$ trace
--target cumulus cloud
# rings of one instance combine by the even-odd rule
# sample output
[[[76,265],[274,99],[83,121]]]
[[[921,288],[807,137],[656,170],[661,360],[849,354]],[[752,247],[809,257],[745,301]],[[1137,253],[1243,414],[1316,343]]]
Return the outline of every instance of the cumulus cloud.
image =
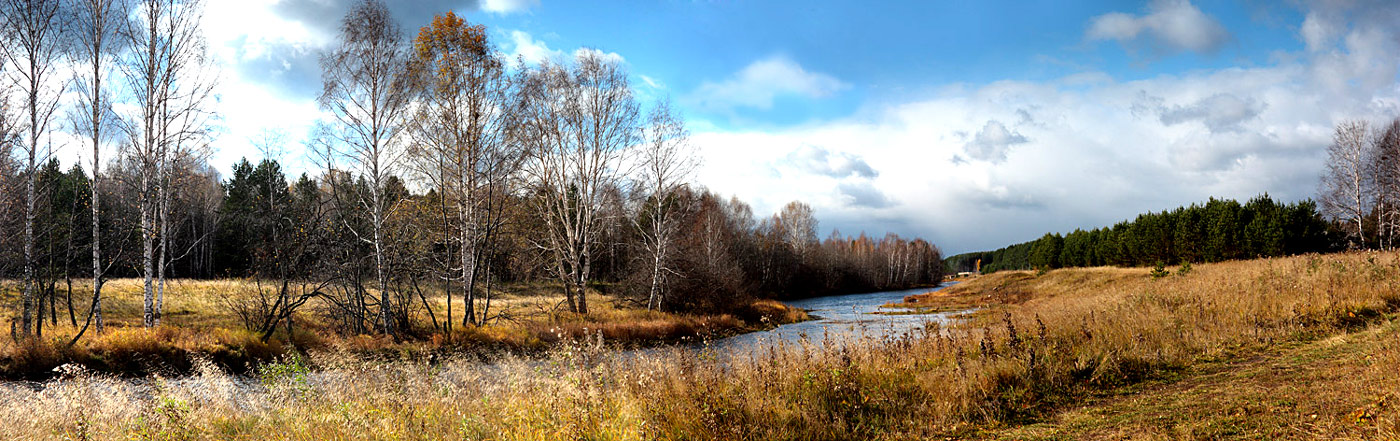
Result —
[[[1318,51],[1331,45],[1336,38],[1339,31],[1336,18],[1327,16],[1327,11],[1311,11],[1306,16],[1300,28],[1300,34],[1309,51]]]
[[[319,95],[322,84],[319,48],[306,43],[289,41],[275,41],[263,43],[255,53],[248,45],[230,48],[238,61],[230,64],[240,77],[253,79],[272,88],[281,94],[306,99],[314,99]]]
[[[964,145],[964,152],[973,159],[998,163],[1005,161],[1012,146],[1029,142],[1029,140],[1018,132],[1008,129],[998,120],[988,120],[979,132],[978,131],[972,140]]]
[[[549,48],[545,42],[536,39],[527,32],[516,30],[508,31],[508,44],[510,48],[506,55],[513,62],[518,59],[522,59],[529,64],[535,64],[545,60],[560,58],[564,52]]]
[[[793,167],[803,172],[836,178],[856,177],[865,178],[876,178],[879,174],[858,155],[845,152],[833,152],[821,147],[810,145],[805,145],[784,157],[782,163]]]
[[[1202,53],[1213,53],[1230,39],[1230,35],[1218,21],[1202,12],[1187,0],[1157,0],[1149,6],[1149,12],[1141,16],[1118,12],[1101,15],[1092,19],[1085,36],[1090,40],[1114,40],[1124,43],[1145,42],[1158,51],[1171,52],[1186,50]]]
[[[506,45],[509,48],[504,56],[513,63],[522,60],[528,65],[535,65],[545,60],[559,61],[564,59],[566,52],[550,48],[545,42],[537,39],[527,32],[516,30],[511,30],[506,33],[508,41]],[[619,63],[625,63],[625,58],[621,55],[614,52],[606,52],[592,47],[579,47],[568,55],[575,58],[588,54],[592,54],[607,60]]]
[[[837,189],[839,193],[847,199],[846,201],[849,206],[861,208],[876,209],[886,208],[894,205],[894,202],[886,195],[869,182],[847,182],[838,184]]]
[[[1154,106],[1154,111],[1162,123],[1169,126],[1191,122],[1200,122],[1212,133],[1237,132],[1244,130],[1243,123],[1256,119],[1266,107],[1266,103],[1253,98],[1243,98],[1231,93],[1217,93],[1187,105],[1163,106],[1161,98],[1151,97],[1147,100],[1150,104],[1140,103],[1135,105],[1140,109],[1147,106]]]
[[[781,56],[775,56],[753,62],[730,78],[719,82],[704,82],[689,96],[688,101],[706,110],[725,110],[739,108],[770,109],[778,96],[798,96],[810,98],[823,98],[845,89],[848,85],[829,75],[817,72],[810,72],[791,59]]]

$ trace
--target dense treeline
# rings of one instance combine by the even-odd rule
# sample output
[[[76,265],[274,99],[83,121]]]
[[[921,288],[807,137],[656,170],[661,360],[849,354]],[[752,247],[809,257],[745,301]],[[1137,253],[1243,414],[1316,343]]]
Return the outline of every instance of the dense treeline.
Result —
[[[609,292],[653,310],[725,310],[747,296],[794,297],[931,284],[941,280],[943,267],[938,247],[919,239],[832,236],[822,242],[811,207],[795,201],[771,217],[756,217],[748,205],[688,184],[696,163],[684,123],[665,102],[645,107],[634,92],[624,63],[592,49],[533,64],[505,58],[490,41],[487,30],[449,12],[434,18],[409,39],[380,0],[362,0],[342,19],[337,41],[321,54],[323,116],[302,146],[289,146],[286,134],[271,130],[255,142],[264,159],[236,164],[225,180],[206,163],[214,148],[213,69],[201,31],[199,0],[36,0],[3,2],[6,45],[27,51],[5,51],[0,97],[0,228],[0,277],[20,279],[21,293],[12,335],[38,335],[64,311],[68,322],[102,331],[101,287],[108,277],[135,276],[143,280],[143,325],[159,327],[168,278],[240,277],[256,282],[258,297],[229,302],[248,328],[268,336],[315,299],[316,313],[346,333],[406,334],[427,320],[435,330],[487,323],[500,317],[492,302],[502,282],[553,282],[567,297],[561,308],[587,315],[589,292]],[[65,169],[54,158],[54,134],[70,128],[90,162]],[[291,179],[277,160],[299,148],[316,166]],[[92,304],[73,305],[72,279],[90,279]],[[429,306],[428,293],[446,293],[446,310]],[[46,74],[30,82],[12,74],[26,71]],[[79,92],[74,100],[61,93],[72,85]]]
[[[1264,194],[1240,205],[1237,201],[1213,199],[1207,202],[1160,212],[1139,215],[1135,220],[1119,222],[1113,226],[1086,231],[1078,229],[1067,234],[1049,233],[1036,240],[1013,245],[993,251],[960,254],[946,259],[947,269],[958,272],[972,271],[980,258],[983,272],[1030,269],[1112,265],[1127,266],[1208,262],[1327,251],[1332,249],[1336,237],[1329,223],[1320,216],[1313,201],[1280,204]]]

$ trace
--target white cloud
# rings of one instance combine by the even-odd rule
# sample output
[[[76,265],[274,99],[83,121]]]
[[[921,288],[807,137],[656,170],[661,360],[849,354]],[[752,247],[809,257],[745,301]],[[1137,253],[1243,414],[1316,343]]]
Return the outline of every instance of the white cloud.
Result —
[[[534,65],[546,60],[559,61],[563,59],[566,53],[562,50],[552,49],[543,41],[535,39],[530,33],[518,30],[512,30],[507,32],[509,49],[506,54],[507,59],[513,63],[517,60],[523,59],[526,64]],[[590,53],[613,62],[625,63],[624,57],[614,52],[606,52],[592,47],[580,47],[567,54],[573,57],[578,57]]]
[[[1148,14],[1140,16],[1117,12],[1100,15],[1092,20],[1085,37],[1091,40],[1115,40],[1125,43],[1146,41],[1159,51],[1174,51],[1188,50],[1200,53],[1213,53],[1229,40],[1230,35],[1218,21],[1202,12],[1187,0],[1157,0],[1150,5]]]
[[[1245,122],[1255,119],[1268,105],[1251,97],[1242,98],[1232,93],[1217,93],[1198,100],[1188,105],[1175,105],[1168,107],[1162,104],[1163,98],[1144,96],[1140,97],[1142,102],[1134,104],[1134,111],[1147,111],[1157,114],[1164,125],[1173,125],[1191,122],[1200,122],[1213,133],[1238,132],[1242,130]]]
[[[1012,146],[1029,142],[1027,138],[1013,130],[1009,130],[1000,122],[996,120],[989,120],[976,134],[973,139],[964,146],[964,152],[971,158],[994,163],[1004,162]],[[1023,110],[1018,110],[1018,116],[1028,120],[1030,119],[1027,113]]]
[[[845,182],[837,185],[837,190],[846,200],[847,205],[851,207],[861,208],[876,209],[886,208],[892,206],[895,202],[869,182]]]
[[[626,63],[624,57],[614,52],[605,52],[595,48],[585,47],[577,48],[572,54],[576,58],[591,54],[604,60],[620,64]]]
[[[848,85],[827,74],[808,71],[791,59],[781,56],[775,56],[753,62],[730,78],[719,82],[703,82],[686,100],[706,110],[726,110],[743,107],[764,110],[770,109],[778,96],[793,95],[811,98],[824,98],[848,87]]]
[[[1316,51],[1330,46],[1335,39],[1338,32],[1337,25],[1332,18],[1325,17],[1320,11],[1312,11],[1307,14],[1304,21],[1301,26],[1300,33],[1309,51]]]
[[[545,60],[556,59],[562,56],[563,51],[556,50],[549,48],[545,42],[534,39],[529,33],[517,30],[513,30],[508,33],[511,48],[506,56],[513,62],[518,59],[522,59],[528,64],[536,64]]]
[[[504,14],[525,11],[535,6],[539,5],[539,0],[485,0],[481,2],[480,6],[483,11]]]
[[[641,80],[643,84],[652,89],[666,89],[665,84],[658,80],[649,76],[639,74],[638,77]]]
[[[782,164],[791,166],[802,172],[823,175],[835,178],[855,177],[870,178],[878,177],[878,173],[858,155],[846,152],[833,152],[825,148],[809,145],[804,145],[783,158]]]

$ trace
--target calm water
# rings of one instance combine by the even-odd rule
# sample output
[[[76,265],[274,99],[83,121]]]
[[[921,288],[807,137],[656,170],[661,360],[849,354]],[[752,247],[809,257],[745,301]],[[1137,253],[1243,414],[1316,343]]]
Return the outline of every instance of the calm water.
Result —
[[[879,338],[896,335],[921,328],[928,322],[948,323],[951,316],[961,312],[895,315],[875,314],[880,311],[908,311],[900,308],[881,308],[883,304],[902,301],[904,296],[938,290],[957,282],[947,282],[936,287],[821,297],[788,302],[792,306],[805,309],[819,319],[780,326],[771,330],[744,334],[712,342],[710,347],[720,352],[731,352],[737,350],[761,349],[780,344],[792,345],[799,344],[804,338],[813,344],[819,345],[826,344],[829,338],[836,344],[863,337]]]

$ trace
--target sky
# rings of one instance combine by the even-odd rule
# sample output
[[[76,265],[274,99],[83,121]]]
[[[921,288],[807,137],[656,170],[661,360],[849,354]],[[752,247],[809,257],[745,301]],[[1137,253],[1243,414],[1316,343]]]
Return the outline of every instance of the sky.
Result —
[[[622,59],[645,106],[667,99],[684,117],[701,162],[693,183],[751,203],[757,216],[768,216],[793,199],[812,205],[823,236],[832,231],[926,237],[948,254],[997,248],[1050,233],[1105,226],[1140,214],[1218,198],[1247,199],[1264,193],[1286,202],[1314,197],[1334,125],[1349,118],[1381,122],[1400,115],[1400,6],[1386,1],[1236,2],[1155,0],[1146,2],[979,1],[975,2],[678,1],[423,0],[390,2],[390,9],[409,34],[448,9],[486,27],[498,51],[515,61],[567,57],[580,50],[598,50]],[[224,172],[241,157],[262,158],[252,142],[268,130],[286,132],[290,146],[278,157],[294,171],[309,166],[295,146],[321,114],[315,99],[321,88],[318,54],[334,42],[337,24],[353,0],[209,0],[204,19],[210,47],[223,68],[218,87],[219,133],[211,163]]]

